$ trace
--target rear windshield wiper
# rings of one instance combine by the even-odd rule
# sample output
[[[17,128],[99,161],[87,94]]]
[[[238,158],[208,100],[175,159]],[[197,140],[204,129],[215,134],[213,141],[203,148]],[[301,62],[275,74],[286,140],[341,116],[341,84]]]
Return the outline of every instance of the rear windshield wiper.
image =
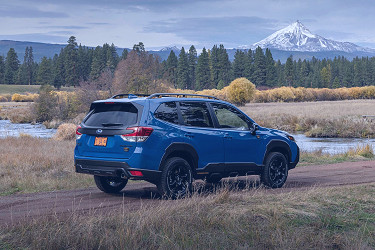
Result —
[[[124,124],[120,123],[102,123],[102,126],[106,127],[117,126],[121,126]]]

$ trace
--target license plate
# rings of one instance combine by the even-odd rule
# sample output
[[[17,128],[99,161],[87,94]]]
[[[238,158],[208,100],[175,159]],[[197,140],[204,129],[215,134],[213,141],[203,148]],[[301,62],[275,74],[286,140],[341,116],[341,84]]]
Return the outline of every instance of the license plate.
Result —
[[[107,137],[96,137],[95,139],[94,146],[101,146],[105,147],[107,143]]]

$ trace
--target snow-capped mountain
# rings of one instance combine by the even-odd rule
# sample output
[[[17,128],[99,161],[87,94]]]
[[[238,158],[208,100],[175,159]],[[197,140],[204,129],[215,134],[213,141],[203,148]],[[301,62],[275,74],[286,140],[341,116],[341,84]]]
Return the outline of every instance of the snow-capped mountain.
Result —
[[[280,50],[285,51],[319,52],[332,51],[341,51],[349,53],[356,52],[374,52],[374,50],[366,48],[361,47],[355,44],[348,42],[340,42],[324,38],[324,37],[312,33],[299,21],[297,21],[292,24],[272,34],[266,38],[256,43],[251,46],[242,46],[241,49],[255,48],[259,46],[262,48],[267,48]]]
[[[176,51],[180,51],[180,50],[177,46],[174,46],[170,47],[165,47],[159,50],[159,51],[163,52],[164,51],[173,51],[171,50]]]

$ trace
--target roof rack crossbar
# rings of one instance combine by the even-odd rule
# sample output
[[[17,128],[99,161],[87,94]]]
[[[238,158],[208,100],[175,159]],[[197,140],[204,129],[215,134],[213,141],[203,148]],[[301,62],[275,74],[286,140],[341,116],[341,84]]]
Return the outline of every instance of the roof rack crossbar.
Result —
[[[138,97],[147,97],[151,95],[147,94],[135,94],[128,93],[124,94],[118,94],[111,97],[110,99],[123,98],[129,98],[129,96]]]
[[[178,97],[187,98],[188,96],[195,97],[203,97],[208,99],[212,99],[219,100],[219,98],[213,96],[205,95],[194,94],[180,93],[156,93],[147,97],[147,99],[159,98],[166,97],[175,97],[180,98]]]

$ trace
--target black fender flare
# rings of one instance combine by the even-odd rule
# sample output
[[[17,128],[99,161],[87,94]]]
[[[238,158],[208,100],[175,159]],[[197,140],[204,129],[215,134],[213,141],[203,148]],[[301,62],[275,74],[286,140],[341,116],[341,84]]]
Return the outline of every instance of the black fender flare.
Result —
[[[287,161],[290,162],[291,160],[292,155],[290,147],[286,141],[273,139],[268,143],[266,147],[266,151],[263,158],[263,166],[265,163],[267,155],[271,152],[280,152],[281,150],[281,153],[287,154]]]
[[[191,159],[189,163],[190,163],[193,171],[198,168],[198,161],[199,157],[197,152],[196,151],[193,146],[187,143],[178,142],[174,142],[167,147],[160,162],[159,167],[159,171],[162,171],[165,163],[167,159],[171,156],[175,154],[180,157],[185,156],[189,157]]]

